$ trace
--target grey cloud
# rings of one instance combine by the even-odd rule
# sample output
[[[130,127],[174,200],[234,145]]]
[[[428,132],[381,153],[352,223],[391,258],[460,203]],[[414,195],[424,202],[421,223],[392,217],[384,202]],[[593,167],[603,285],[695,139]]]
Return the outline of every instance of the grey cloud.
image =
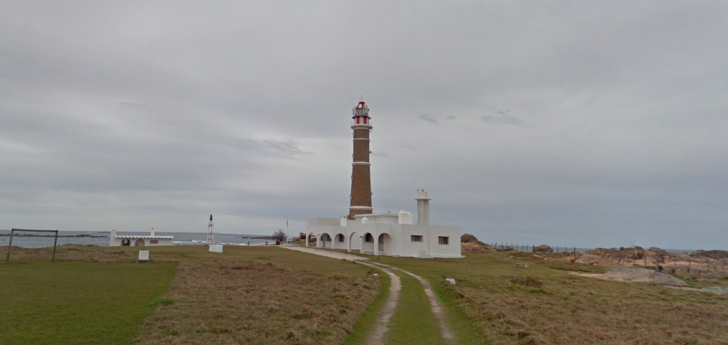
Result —
[[[517,117],[508,114],[500,113],[500,114],[481,116],[481,120],[488,123],[497,124],[521,125],[522,121]]]
[[[419,115],[418,118],[427,122],[438,124],[439,122],[431,117],[430,115],[426,114],[421,114],[423,115]]]
[[[148,106],[142,103],[141,103],[126,101],[124,102],[118,102],[119,106],[126,108],[137,110],[139,110],[143,109],[147,107]]]
[[[407,144],[402,144],[398,146],[401,148],[403,148],[407,150],[415,151],[419,150],[415,147]]]
[[[333,3],[322,7],[308,4],[193,2],[141,3],[5,2],[0,10],[0,228],[29,226],[89,230],[148,228],[151,223],[166,224],[178,231],[204,231],[208,213],[215,213],[222,232],[270,234],[286,216],[301,225],[312,216],[339,216],[347,212],[351,164],[351,110],[364,93],[374,123],[371,139],[374,210],[412,208],[413,191],[424,187],[432,193],[432,222],[458,225],[486,241],[546,243],[567,246],[611,246],[651,240],[663,246],[728,247],[720,225],[728,223],[722,192],[728,188],[728,120],[725,107],[727,50],[718,33],[728,31],[728,2],[703,2],[495,3],[442,2],[416,8],[404,3]],[[374,25],[351,25],[352,18],[365,18]]]

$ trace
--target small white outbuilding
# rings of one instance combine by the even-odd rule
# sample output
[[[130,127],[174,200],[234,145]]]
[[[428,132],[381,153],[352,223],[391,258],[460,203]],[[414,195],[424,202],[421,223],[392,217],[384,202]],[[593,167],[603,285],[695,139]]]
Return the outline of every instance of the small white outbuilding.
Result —
[[[116,230],[111,231],[109,239],[109,246],[173,246],[173,236],[159,236],[155,235],[154,229],[152,229],[150,235],[117,235]]]

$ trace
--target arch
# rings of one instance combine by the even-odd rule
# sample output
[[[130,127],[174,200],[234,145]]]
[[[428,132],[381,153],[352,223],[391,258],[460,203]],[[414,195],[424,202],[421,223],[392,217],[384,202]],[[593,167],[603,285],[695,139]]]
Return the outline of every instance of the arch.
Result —
[[[347,251],[350,252],[352,251],[352,243],[355,239],[359,239],[354,237],[356,234],[355,230],[354,232],[351,232],[348,237],[347,247]]]
[[[309,243],[311,242],[312,238],[314,242],[317,242],[316,237],[313,233],[314,232],[309,232],[311,233],[306,234],[305,246],[308,247],[309,247]]]
[[[378,252],[374,254],[376,255],[380,255],[381,254],[388,255],[392,255],[394,251],[393,252],[392,243],[392,237],[387,233],[383,233],[378,236]]]
[[[332,248],[332,241],[333,241],[331,237],[328,233],[322,233],[319,237],[319,247],[326,248]]]
[[[145,246],[145,243],[143,239],[137,239],[134,244],[134,246],[143,246],[141,247]]]
[[[130,246],[131,242],[130,239],[123,239],[121,243],[122,246]]]
[[[335,249],[342,249],[346,248],[346,237],[343,233],[339,233],[334,236],[334,237],[332,241],[332,248]]]
[[[364,241],[367,243],[373,243],[373,235],[370,233],[366,233],[364,236]]]
[[[362,235],[361,242],[361,252],[364,253],[375,253],[375,248],[374,237],[372,233],[367,232]]]

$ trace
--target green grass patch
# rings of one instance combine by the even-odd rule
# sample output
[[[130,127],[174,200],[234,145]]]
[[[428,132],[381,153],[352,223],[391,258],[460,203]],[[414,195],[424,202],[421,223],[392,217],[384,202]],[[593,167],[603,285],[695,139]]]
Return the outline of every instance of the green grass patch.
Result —
[[[420,282],[416,279],[408,275],[401,272],[395,272],[401,278],[402,288],[400,294],[400,299],[390,323],[389,329],[385,336],[385,344],[396,344],[440,345],[445,344],[440,333],[437,322],[430,308],[429,301]]]
[[[345,345],[356,345],[365,344],[367,337],[377,321],[377,318],[382,308],[388,297],[391,284],[391,279],[388,274],[380,270],[375,270],[379,275],[381,281],[381,285],[379,293],[373,302],[360,317],[355,324],[352,332],[347,337],[345,341]]]
[[[487,339],[483,331],[474,325],[472,319],[461,310],[454,299],[446,293],[442,282],[432,278],[429,282],[432,287],[433,291],[438,297],[442,303],[443,308],[448,324],[455,335],[458,343],[462,344],[483,345],[489,345],[490,343]],[[447,282],[443,284],[451,284]]]
[[[0,321],[2,328],[0,335],[0,344],[129,344],[146,316],[159,304],[169,303],[168,299],[160,299],[174,275],[177,263],[154,263],[148,264],[120,263],[19,261],[0,262],[0,295],[2,299],[0,310]]]

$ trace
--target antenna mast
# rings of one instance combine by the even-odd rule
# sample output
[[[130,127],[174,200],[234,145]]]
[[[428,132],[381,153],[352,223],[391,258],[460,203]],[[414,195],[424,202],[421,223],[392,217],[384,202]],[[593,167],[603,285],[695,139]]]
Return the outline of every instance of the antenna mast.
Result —
[[[209,246],[214,245],[213,228],[213,216],[211,213],[210,218],[210,220],[208,226],[208,230],[207,234],[206,245]]]

